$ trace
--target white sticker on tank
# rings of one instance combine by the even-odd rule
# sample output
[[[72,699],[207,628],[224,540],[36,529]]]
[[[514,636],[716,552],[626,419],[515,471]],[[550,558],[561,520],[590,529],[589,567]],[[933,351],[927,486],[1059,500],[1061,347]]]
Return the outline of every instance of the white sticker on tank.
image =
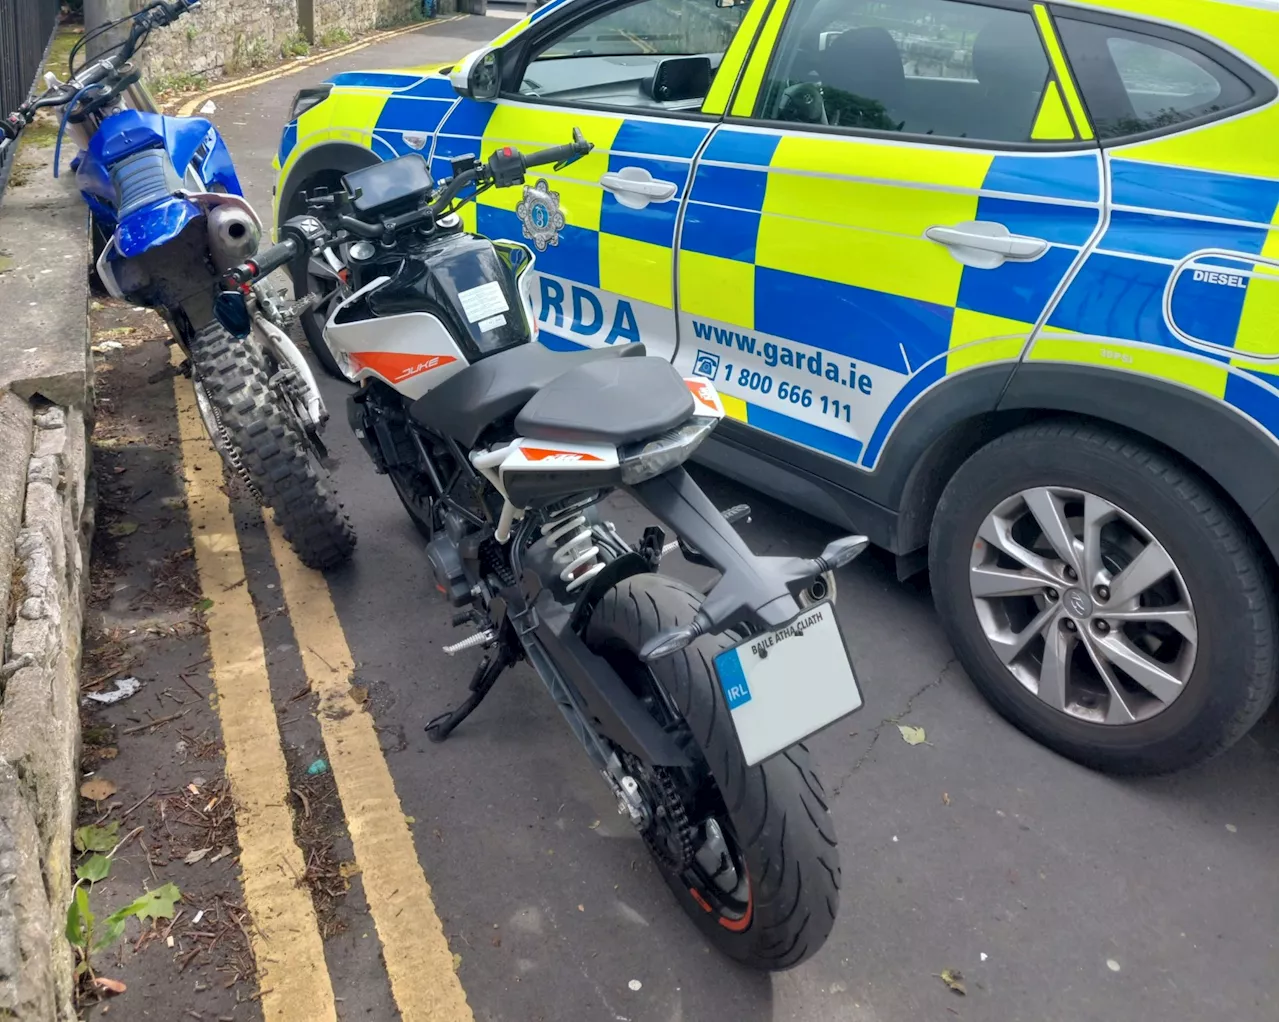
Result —
[[[476,323],[496,316],[510,310],[501,286],[497,280],[459,293],[459,298],[469,322]]]
[[[498,315],[482,321],[477,325],[482,332],[486,332],[506,326],[506,319],[504,315]]]

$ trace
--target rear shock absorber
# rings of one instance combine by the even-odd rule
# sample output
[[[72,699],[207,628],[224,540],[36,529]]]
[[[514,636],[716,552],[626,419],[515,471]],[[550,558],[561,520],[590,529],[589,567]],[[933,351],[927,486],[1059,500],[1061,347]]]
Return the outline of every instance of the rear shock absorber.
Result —
[[[540,530],[549,547],[554,550],[553,561],[560,569],[559,578],[566,583],[567,592],[573,592],[585,585],[603,570],[605,566],[584,515],[576,510],[571,510],[542,525]]]

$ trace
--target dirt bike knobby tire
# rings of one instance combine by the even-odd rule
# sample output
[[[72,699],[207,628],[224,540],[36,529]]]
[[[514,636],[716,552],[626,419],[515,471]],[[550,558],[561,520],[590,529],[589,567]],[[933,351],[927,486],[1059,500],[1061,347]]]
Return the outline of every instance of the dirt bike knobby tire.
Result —
[[[243,470],[274,514],[283,534],[304,564],[320,571],[337,566],[350,557],[356,544],[356,534],[336,495],[330,476],[311,454],[307,440],[291,416],[278,406],[269,386],[265,356],[252,336],[239,341],[214,322],[196,332],[190,353],[195,372],[217,414],[229,442],[239,454]]]

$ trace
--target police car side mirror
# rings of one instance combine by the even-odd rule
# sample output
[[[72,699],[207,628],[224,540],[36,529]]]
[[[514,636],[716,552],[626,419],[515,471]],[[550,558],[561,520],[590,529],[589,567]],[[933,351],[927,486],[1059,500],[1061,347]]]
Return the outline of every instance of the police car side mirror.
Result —
[[[452,71],[450,77],[454,90],[461,96],[482,102],[492,101],[499,95],[501,84],[501,51],[481,49],[474,52],[462,60]]]

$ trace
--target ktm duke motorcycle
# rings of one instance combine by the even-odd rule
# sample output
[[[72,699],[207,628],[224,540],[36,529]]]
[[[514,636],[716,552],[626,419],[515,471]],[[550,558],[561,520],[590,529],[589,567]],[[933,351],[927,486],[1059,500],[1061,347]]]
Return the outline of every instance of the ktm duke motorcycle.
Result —
[[[814,954],[830,934],[839,902],[840,868],[832,824],[803,739],[860,706],[861,699],[829,597],[830,573],[862,552],[864,537],[839,539],[816,558],[756,557],[683,467],[725,413],[710,381],[682,378],[668,361],[647,356],[641,344],[563,354],[531,342],[536,328],[527,283],[535,256],[526,246],[465,233],[456,210],[487,188],[522,185],[529,167],[572,162],[593,148],[576,130],[574,143],[525,156],[504,148],[482,164],[470,156],[454,161],[452,177],[437,185],[416,153],[347,175],[340,193],[317,192],[307,198],[315,214],[292,218],[282,229],[282,240],[231,275],[236,287],[335,249],[349,272],[352,292],[332,313],[325,332],[334,356],[360,388],[348,399],[350,424],[380,473],[387,475],[423,536],[436,586],[474,633],[444,651],[484,650],[465,702],[426,725],[431,740],[442,743],[479,704],[508,666],[528,660],[643,840],[676,898],[710,942],[735,959],[765,971],[790,968]],[[631,544],[598,511],[601,499],[623,487],[676,534],[685,558],[722,573],[707,594],[657,572],[668,546],[659,526]]]
[[[0,157],[41,108],[60,108],[59,154],[64,134],[70,134],[81,150],[71,166],[93,216],[98,276],[110,294],[157,310],[187,357],[182,371],[191,377],[199,410],[209,436],[227,464],[259,501],[271,507],[283,532],[303,562],[314,568],[331,568],[350,557],[356,536],[336,497],[319,434],[329,417],[308,363],[286,330],[299,310],[285,303],[263,282],[251,288],[229,330],[214,313],[223,275],[258,250],[262,223],[243,195],[227,146],[209,120],[160,116],[129,61],[153,30],[168,25],[199,4],[191,0],[159,0],[135,14],[86,33],[71,52],[66,83],[46,75],[47,91],[0,122]],[[124,41],[76,71],[75,58],[86,42],[127,23],[130,31]]]

